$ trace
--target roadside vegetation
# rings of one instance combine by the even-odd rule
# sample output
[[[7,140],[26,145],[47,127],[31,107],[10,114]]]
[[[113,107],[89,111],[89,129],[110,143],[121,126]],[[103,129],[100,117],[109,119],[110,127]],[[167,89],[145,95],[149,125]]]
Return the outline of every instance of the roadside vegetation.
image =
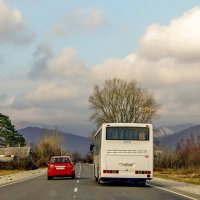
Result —
[[[82,158],[80,153],[78,152],[68,152],[64,146],[63,143],[63,133],[56,129],[54,130],[43,129],[42,132],[42,136],[39,141],[38,144],[32,144],[31,147],[31,151],[29,156],[27,157],[20,158],[16,156],[13,160],[14,161],[6,162],[0,162],[0,176],[16,173],[26,170],[30,170],[39,168],[44,167],[46,167],[52,156],[63,155],[70,155],[73,161],[78,162],[80,161],[85,162],[92,162],[92,158],[89,155],[84,158]],[[6,155],[6,157],[10,157],[12,155]],[[5,147],[7,146],[2,146]]]
[[[157,147],[156,146],[155,153],[154,161],[155,171],[155,176],[163,178],[173,179],[174,180],[183,181],[200,185],[200,136],[196,137],[195,137],[191,135],[190,137],[186,139],[181,141],[176,145],[176,149],[172,151],[170,151],[162,150]]]
[[[26,171],[24,170],[0,170],[0,176],[4,176],[18,173]]]
[[[173,180],[177,181],[190,183],[200,185],[200,170],[196,170],[178,169],[174,169],[168,168],[170,169],[162,169],[154,171],[154,176],[157,177],[166,179]]]
[[[47,166],[47,164],[50,160],[52,156],[59,155],[65,155],[68,153],[61,147],[63,146],[62,141],[62,134],[60,131],[56,130],[51,131],[43,128],[42,135],[38,144],[33,146],[32,149],[32,160],[36,168],[43,167]]]

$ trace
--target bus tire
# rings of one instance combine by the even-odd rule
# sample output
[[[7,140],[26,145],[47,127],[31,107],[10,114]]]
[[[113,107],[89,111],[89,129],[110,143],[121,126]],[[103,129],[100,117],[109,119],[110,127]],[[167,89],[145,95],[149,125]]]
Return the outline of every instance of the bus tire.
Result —
[[[100,178],[98,178],[98,183],[101,184],[102,183]]]

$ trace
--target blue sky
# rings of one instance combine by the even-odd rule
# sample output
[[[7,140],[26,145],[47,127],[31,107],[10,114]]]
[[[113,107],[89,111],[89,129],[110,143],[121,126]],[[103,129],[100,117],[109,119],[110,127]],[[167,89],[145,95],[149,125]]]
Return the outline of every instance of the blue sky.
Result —
[[[159,1],[161,0],[147,1],[142,0],[138,1],[129,0],[119,1],[96,1],[92,0],[82,1],[62,0],[58,1],[50,0],[35,1],[31,0],[0,0],[0,77],[2,81],[0,88],[0,112],[9,115],[12,121],[18,126],[22,121],[45,124],[55,126],[65,126],[68,130],[77,134],[87,135],[92,123],[88,120],[90,115],[88,97],[92,92],[93,85],[102,84],[107,78],[118,77],[127,80],[135,80],[155,94],[155,98],[161,105],[161,118],[154,123],[158,126],[185,123],[198,123],[200,116],[197,111],[200,107],[199,96],[196,91],[199,91],[200,65],[199,45],[200,41],[200,21],[198,17],[200,12],[199,1],[192,0],[188,1],[179,0]],[[80,129],[75,127],[84,127],[85,133],[81,133]]]
[[[191,8],[198,6],[198,1],[185,1],[181,0],[177,1],[162,1],[158,0],[150,1],[135,1],[129,0],[117,2],[113,0],[109,1],[77,1],[61,0],[56,2],[53,0],[50,1],[46,0],[41,1],[23,0],[9,0],[11,1],[6,1],[11,8],[19,9],[23,16],[23,23],[32,31],[36,34],[32,45],[27,48],[16,49],[22,52],[20,62],[23,67],[24,63],[24,54],[28,49],[27,56],[27,62],[29,62],[36,46],[40,43],[49,43],[55,52],[64,47],[70,46],[78,50],[81,59],[90,67],[95,64],[97,64],[114,57],[118,58],[122,58],[137,48],[139,39],[149,25],[155,23],[167,24],[172,19],[179,16]],[[85,10],[86,13],[96,9],[102,12],[102,26],[98,27],[96,31],[81,32],[73,30],[68,37],[56,38],[52,36],[52,28],[57,24],[63,25],[62,20],[67,13],[72,13],[78,10]],[[7,51],[7,55],[11,51],[17,52],[15,48],[12,45]],[[16,55],[17,59],[20,57]]]

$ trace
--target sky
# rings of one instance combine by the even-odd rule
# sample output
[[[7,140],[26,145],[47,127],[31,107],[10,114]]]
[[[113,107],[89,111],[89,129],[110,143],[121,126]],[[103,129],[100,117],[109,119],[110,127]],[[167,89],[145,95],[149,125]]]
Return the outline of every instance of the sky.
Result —
[[[181,0],[170,0],[166,1],[154,0],[150,1],[140,0],[125,0],[121,1],[111,0],[58,0],[0,0],[0,112],[9,116],[16,127],[21,128],[26,125],[49,125],[53,127],[62,127],[67,131],[78,135],[87,136],[94,127],[89,119],[92,113],[89,107],[88,97],[92,94],[95,85],[101,86],[105,80],[116,77],[128,81],[135,80],[142,87],[153,93],[155,99],[160,106],[159,118],[152,122],[157,126],[162,126],[189,123],[199,124],[200,112],[200,2],[196,0],[185,1]]]

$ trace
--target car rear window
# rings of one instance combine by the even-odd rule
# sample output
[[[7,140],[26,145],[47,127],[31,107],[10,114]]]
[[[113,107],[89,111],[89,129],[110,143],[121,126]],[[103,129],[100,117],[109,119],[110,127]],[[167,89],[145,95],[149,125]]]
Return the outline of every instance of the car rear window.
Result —
[[[51,161],[51,163],[69,163],[70,162],[69,158],[52,158]]]

